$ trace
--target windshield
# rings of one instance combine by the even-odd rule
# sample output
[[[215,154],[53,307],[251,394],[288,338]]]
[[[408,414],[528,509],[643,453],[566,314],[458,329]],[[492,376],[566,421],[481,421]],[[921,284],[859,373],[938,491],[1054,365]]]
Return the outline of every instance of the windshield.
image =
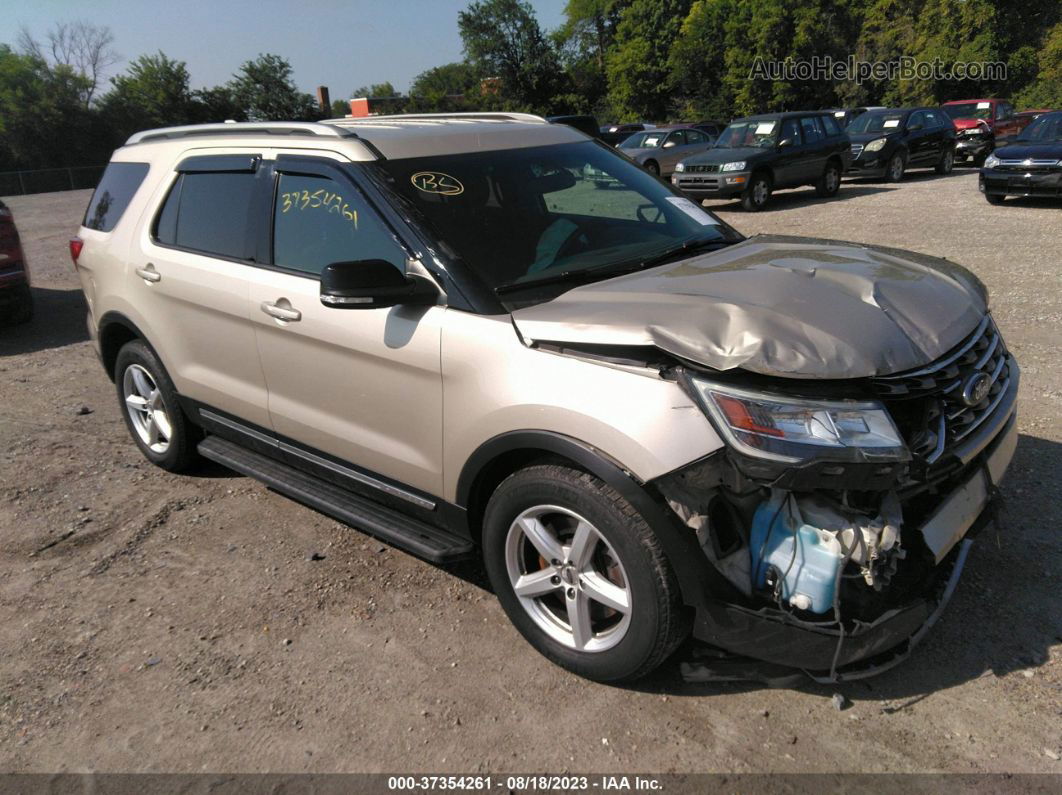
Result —
[[[1062,113],[1044,115],[1035,120],[1018,136],[1018,140],[1029,142],[1057,142],[1062,141]]]
[[[765,121],[740,121],[732,123],[726,127],[716,143],[714,148],[740,148],[753,147],[766,148],[773,147],[777,141],[777,135],[779,128],[779,123],[775,119]]]
[[[904,125],[905,113],[893,113],[869,112],[861,115],[851,122],[847,129],[848,133],[866,133],[893,132],[903,129]]]
[[[376,161],[375,166],[386,187],[400,196],[404,207],[415,210],[442,250],[462,259],[490,289],[524,284],[576,272],[601,270],[601,278],[616,275],[617,270],[637,268],[645,261],[690,240],[736,242],[740,236],[704,209],[676,193],[634,163],[605,147],[589,141],[536,147]]]
[[[658,148],[662,146],[666,137],[666,131],[653,131],[651,132],[639,132],[632,135],[625,139],[619,146],[623,149],[650,148]]]
[[[986,102],[972,102],[953,105],[945,105],[944,109],[951,119],[974,119],[991,120],[992,116],[992,111],[990,103]]]

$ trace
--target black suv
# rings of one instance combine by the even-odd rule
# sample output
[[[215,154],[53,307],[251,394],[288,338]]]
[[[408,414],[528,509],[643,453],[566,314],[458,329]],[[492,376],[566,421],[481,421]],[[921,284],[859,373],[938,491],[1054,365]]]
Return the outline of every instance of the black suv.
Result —
[[[724,199],[739,197],[745,210],[762,210],[768,203],[773,190],[808,185],[814,185],[818,196],[828,197],[836,194],[850,159],[850,140],[829,111],[766,114],[735,120],[728,125],[713,148],[678,163],[671,183],[685,193],[699,200],[707,198]]]
[[[940,174],[949,174],[954,166],[956,130],[949,116],[940,108],[921,107],[915,108],[873,110],[861,115],[852,122],[846,130],[852,142],[852,161],[847,176],[884,178],[891,182],[899,182],[908,168],[933,168]]]

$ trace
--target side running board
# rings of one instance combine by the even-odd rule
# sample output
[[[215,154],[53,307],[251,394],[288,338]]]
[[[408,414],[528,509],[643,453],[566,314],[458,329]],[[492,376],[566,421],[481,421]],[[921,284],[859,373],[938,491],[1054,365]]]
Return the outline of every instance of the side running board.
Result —
[[[430,561],[439,563],[467,557],[474,549],[471,542],[360,496],[268,457],[211,434],[198,444],[198,450],[201,455],[239,473],[255,478],[276,491],[360,530]]]

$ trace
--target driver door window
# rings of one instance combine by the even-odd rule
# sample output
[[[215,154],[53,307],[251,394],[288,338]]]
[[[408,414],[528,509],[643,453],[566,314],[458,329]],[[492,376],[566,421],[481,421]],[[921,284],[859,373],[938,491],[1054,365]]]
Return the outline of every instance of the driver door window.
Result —
[[[281,173],[278,180],[275,199],[273,226],[273,264],[278,267],[311,275],[318,276],[326,265],[335,262],[374,259],[383,259],[402,269],[405,257],[403,251],[394,241],[392,234],[353,188],[326,177],[288,174]]]

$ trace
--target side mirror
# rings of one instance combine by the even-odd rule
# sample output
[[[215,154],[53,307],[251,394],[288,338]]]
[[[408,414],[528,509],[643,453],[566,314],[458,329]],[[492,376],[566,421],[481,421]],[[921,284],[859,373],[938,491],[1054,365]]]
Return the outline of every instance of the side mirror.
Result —
[[[406,275],[391,263],[380,259],[365,260],[330,263],[321,272],[320,293],[321,302],[327,306],[339,309],[370,309],[404,305],[435,305],[439,292],[430,280],[416,274]]]
[[[907,126],[908,131],[915,131],[923,129],[923,123],[916,122],[911,124]]]

